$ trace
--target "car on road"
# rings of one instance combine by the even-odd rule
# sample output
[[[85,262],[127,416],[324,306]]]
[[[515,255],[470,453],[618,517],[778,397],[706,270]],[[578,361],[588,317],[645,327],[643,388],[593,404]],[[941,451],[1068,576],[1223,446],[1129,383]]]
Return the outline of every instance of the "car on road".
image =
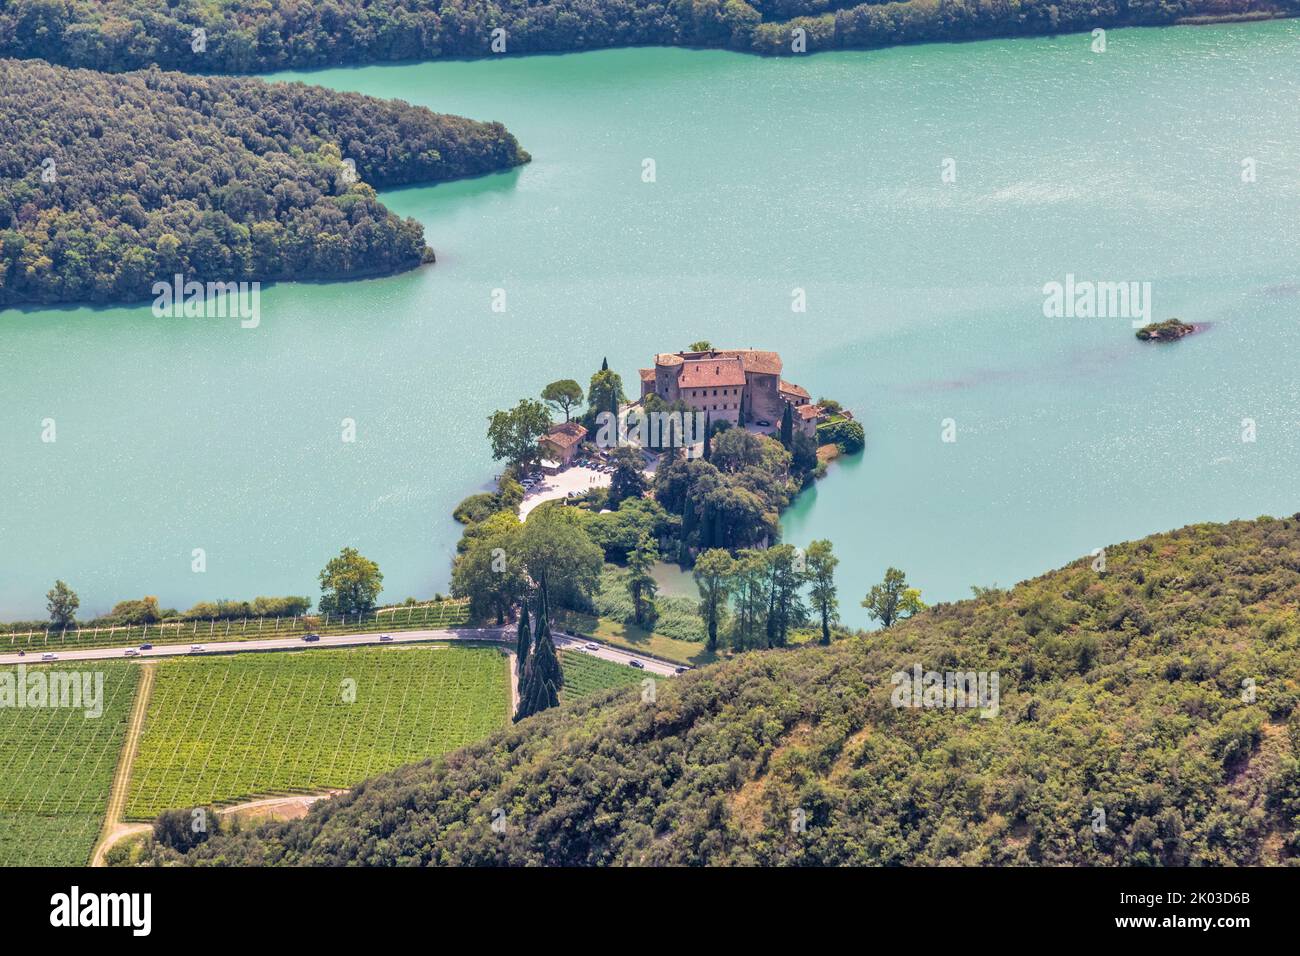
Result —
[[[42,654],[41,661],[53,661],[58,659],[57,654],[51,653]]]
[[[391,642],[393,639],[391,634],[380,634],[379,639],[380,642]]]
[[[677,666],[674,671],[675,674],[681,674],[687,672],[688,668],[684,666]]]
[[[148,650],[152,650],[154,646],[150,643],[144,643],[140,645],[139,650],[143,651]]]
[[[641,661],[634,659],[628,660],[628,666],[639,669],[644,669],[645,665]]]
[[[129,648],[125,650],[124,656],[131,657],[138,656],[139,651],[133,648]]]
[[[305,642],[318,642],[320,639],[320,635],[313,633],[308,633],[303,636],[302,640]]]
[[[588,643],[584,645],[584,649],[591,651],[596,651],[600,649],[600,645],[593,643]]]
[[[195,644],[190,646],[190,653],[200,653],[204,651],[204,645]]]
[[[766,420],[758,420],[755,424],[759,427],[771,427],[771,422]]]

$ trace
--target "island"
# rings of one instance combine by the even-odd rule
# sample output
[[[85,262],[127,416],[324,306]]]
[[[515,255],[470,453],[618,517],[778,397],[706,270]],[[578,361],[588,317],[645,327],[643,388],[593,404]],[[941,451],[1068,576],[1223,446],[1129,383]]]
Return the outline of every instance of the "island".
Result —
[[[1162,342],[1175,341],[1196,331],[1196,325],[1183,322],[1175,317],[1164,321],[1149,324],[1137,330],[1134,336],[1142,341],[1158,341]]]

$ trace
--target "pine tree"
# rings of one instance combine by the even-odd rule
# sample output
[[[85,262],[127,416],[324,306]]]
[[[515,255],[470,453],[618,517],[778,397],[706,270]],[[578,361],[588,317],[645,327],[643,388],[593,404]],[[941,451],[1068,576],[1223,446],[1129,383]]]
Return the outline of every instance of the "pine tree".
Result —
[[[520,690],[520,706],[514,718],[515,722],[559,704],[559,692],[563,685],[563,675],[549,627],[549,610],[545,586],[541,586],[539,595],[538,622]]]
[[[523,676],[529,655],[531,642],[531,629],[526,599],[522,601],[517,634],[516,672],[519,677]]]
[[[788,450],[792,448],[793,438],[793,406],[789,403],[785,403],[780,430],[780,440],[783,446]]]

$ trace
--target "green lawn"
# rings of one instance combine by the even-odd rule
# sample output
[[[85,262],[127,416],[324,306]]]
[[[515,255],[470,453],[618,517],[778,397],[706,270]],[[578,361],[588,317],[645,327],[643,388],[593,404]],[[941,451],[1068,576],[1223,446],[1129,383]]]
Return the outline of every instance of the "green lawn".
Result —
[[[64,631],[0,631],[0,652],[57,650],[65,648],[131,646],[146,642],[157,644],[187,644],[192,642],[249,640],[290,636],[311,632],[327,635],[372,631],[394,631],[462,627],[469,623],[468,602],[450,600],[417,607],[399,607],[356,615],[309,615],[301,617],[179,621],[130,626],[76,628]]]
[[[0,866],[32,865],[85,866],[100,832],[132,702],[139,679],[139,668],[132,664],[87,662],[83,672],[57,664],[39,670],[103,675],[103,715],[87,718],[84,708],[0,708]],[[7,672],[17,674],[16,668],[5,668]],[[28,667],[28,676],[39,669]]]
[[[126,818],[151,819],[164,809],[233,803],[263,795],[349,787],[373,775],[472,743],[509,722],[509,686],[506,659],[494,648],[438,645],[307,651],[159,661],[130,785]]]
[[[627,666],[598,658],[580,651],[561,650],[559,655],[564,675],[563,701],[573,701],[607,688],[639,683],[647,677],[646,672]]]
[[[660,658],[667,661],[695,666],[711,663],[718,659],[717,655],[708,652],[702,643],[686,641],[647,631],[635,626],[576,612],[557,612],[555,617],[558,629],[625,649]]]

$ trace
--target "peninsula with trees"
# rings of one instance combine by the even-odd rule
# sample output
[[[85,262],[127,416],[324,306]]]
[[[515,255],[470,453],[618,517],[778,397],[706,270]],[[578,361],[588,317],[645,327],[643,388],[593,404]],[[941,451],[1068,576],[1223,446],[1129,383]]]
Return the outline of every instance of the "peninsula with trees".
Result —
[[[1088,0],[1029,0],[1019,3],[936,0],[866,3],[855,0],[570,0],[335,0],[328,4],[269,4],[253,0],[17,0],[0,6],[0,56],[37,57],[65,65],[120,71],[150,66],[197,72],[245,73],[333,65],[575,51],[651,45],[728,49],[767,55],[798,55],[816,51],[1092,31],[1097,27],[1152,26],[1294,16],[1300,9],[1300,0],[1123,0],[1099,5]]]
[[[620,375],[603,362],[584,389],[572,378],[546,384],[539,400],[525,398],[490,417],[487,430],[493,456],[505,466],[494,491],[471,495],[454,510],[464,528],[452,574],[452,594],[469,602],[471,618],[499,626],[516,620],[522,703],[519,718],[554,705],[564,684],[550,633],[555,626],[609,640],[683,662],[704,663],[720,655],[807,641],[829,643],[840,628],[834,570],[838,562],[829,541],[812,542],[806,551],[781,542],[780,514],[800,491],[825,472],[830,456],[862,451],[866,436],[852,414],[828,398],[813,402],[808,391],[782,378],[782,361],[775,351],[718,349],[703,340],[680,352],[658,354],[651,368],[639,371],[639,395],[629,398]],[[691,572],[700,599],[661,594],[656,568],[671,562]],[[877,615],[886,624],[920,607],[919,592],[909,591],[901,614],[897,601]]]
[[[176,274],[199,283],[351,278],[400,272],[434,259],[418,221],[398,218],[377,199],[376,188],[437,182],[510,169],[530,158],[504,126],[434,113],[422,107],[294,83],[269,84],[256,79],[203,77],[154,69],[120,75],[69,69],[36,61],[0,60],[0,252],[0,307],[30,304],[132,302],[148,299],[155,280],[170,283]]]

